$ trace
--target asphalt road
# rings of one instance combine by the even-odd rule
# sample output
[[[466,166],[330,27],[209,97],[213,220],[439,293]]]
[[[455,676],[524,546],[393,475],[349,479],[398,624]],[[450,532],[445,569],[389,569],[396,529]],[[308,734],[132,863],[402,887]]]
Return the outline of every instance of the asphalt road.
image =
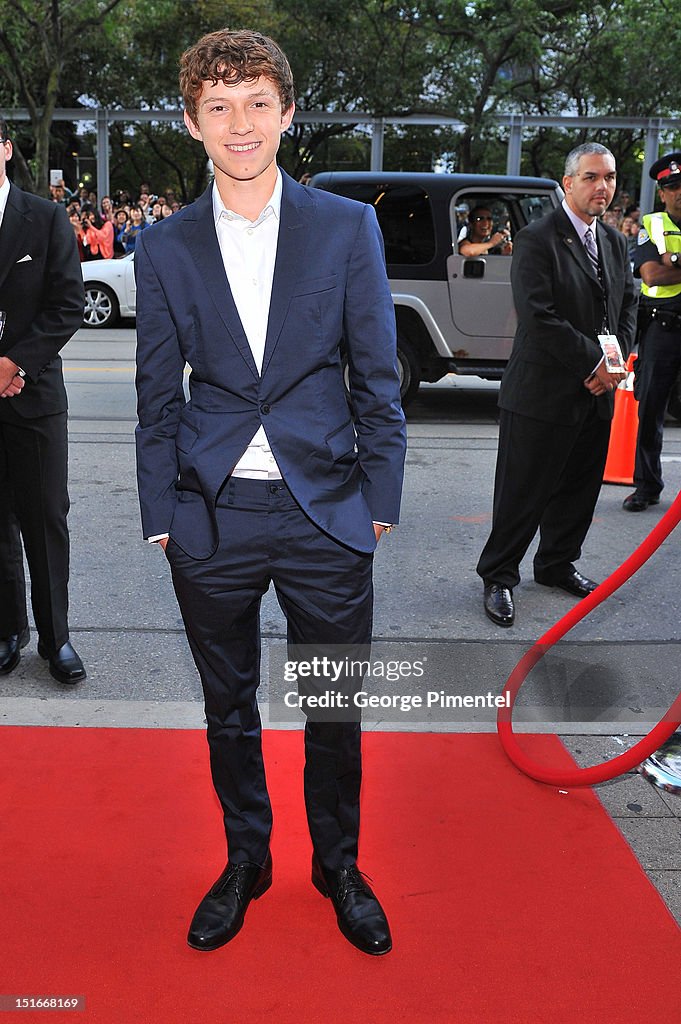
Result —
[[[0,720],[23,722],[53,720],[70,723],[197,725],[202,721],[199,684],[187,651],[163,553],[141,539],[136,499],[134,467],[134,330],[125,328],[105,331],[81,330],[63,352],[70,407],[70,465],[72,561],[71,620],[73,638],[88,667],[88,680],[74,692],[53,682],[30,644],[17,671],[4,681]],[[377,676],[369,687],[374,694],[498,694],[520,655],[575,603],[572,597],[532,582],[531,553],[524,567],[524,581],[517,590],[517,625],[501,631],[485,619],[475,564],[488,532],[497,437],[495,383],[452,378],[423,388],[408,414],[409,441],[402,524],[380,543],[376,559],[375,660],[420,663],[421,673],[390,682]],[[538,729],[576,733],[642,732],[665,711],[678,689],[681,628],[679,621],[679,536],[674,534],[637,577],[581,623],[535,670],[518,705],[518,720]],[[579,569],[602,580],[633,550],[662,515],[681,486],[681,426],[669,424],[665,442],[666,501],[641,515],[625,514],[620,507],[628,488],[604,485]],[[364,718],[376,728],[494,729],[494,710],[443,708],[434,698],[432,708],[380,708]],[[280,666],[285,653],[283,618],[272,589],[263,602],[264,665],[261,692],[271,723],[289,727],[300,723],[300,714],[282,712]]]

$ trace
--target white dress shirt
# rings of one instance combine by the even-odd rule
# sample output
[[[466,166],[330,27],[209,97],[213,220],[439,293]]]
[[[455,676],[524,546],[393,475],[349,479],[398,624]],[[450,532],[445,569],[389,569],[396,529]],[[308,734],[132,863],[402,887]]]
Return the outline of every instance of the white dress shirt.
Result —
[[[225,207],[215,183],[212,198],[216,232],[226,274],[235,304],[259,374],[262,368],[278,239],[282,190],[282,176],[278,170],[276,183],[271,197],[256,221],[251,221]],[[281,473],[270,448],[264,427],[261,425],[233,471],[233,476],[257,479],[281,479]]]
[[[10,190],[10,184],[9,179],[6,177],[0,189],[0,226],[1,226]]]

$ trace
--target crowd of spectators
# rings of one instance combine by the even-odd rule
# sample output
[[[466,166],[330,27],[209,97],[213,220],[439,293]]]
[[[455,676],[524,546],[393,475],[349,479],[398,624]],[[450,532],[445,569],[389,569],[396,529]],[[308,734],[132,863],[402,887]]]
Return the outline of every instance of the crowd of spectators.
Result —
[[[626,237],[630,258],[637,245],[641,213],[640,206],[632,200],[629,194],[622,191],[614,200],[611,206],[603,215],[603,221],[618,230]]]
[[[113,196],[104,196],[99,203],[97,193],[85,187],[70,192],[63,181],[50,187],[52,200],[65,206],[76,237],[81,261],[116,258],[134,251],[137,238],[141,231],[157,221],[167,218],[182,208],[173,189],[169,188],[161,195],[154,194],[146,181],[140,184],[136,200],[128,190],[121,190]]]

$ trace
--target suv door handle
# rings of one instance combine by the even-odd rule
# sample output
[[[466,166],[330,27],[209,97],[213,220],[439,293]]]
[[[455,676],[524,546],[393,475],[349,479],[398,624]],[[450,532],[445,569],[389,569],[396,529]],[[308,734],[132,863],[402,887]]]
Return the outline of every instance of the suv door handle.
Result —
[[[485,269],[485,260],[480,258],[472,258],[470,259],[465,259],[463,263],[463,274],[464,278],[475,278],[479,279],[484,277]]]

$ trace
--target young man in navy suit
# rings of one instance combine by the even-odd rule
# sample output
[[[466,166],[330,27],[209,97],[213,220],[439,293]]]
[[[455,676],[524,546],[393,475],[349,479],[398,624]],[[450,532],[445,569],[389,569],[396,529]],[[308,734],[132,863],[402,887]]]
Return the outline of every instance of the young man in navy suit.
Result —
[[[269,849],[272,815],[265,781],[256,695],[259,678],[259,605],[271,581],[287,619],[289,641],[296,645],[363,645],[370,641],[372,620],[372,555],[380,535],[398,519],[405,445],[396,360],[395,323],[380,234],[373,208],[297,184],[278,168],[275,155],[294,114],[293,80],[281,48],[257,32],[224,30],[205,36],[182,56],[180,80],[190,135],[202,143],[214,166],[215,181],[195,203],[140,236],[136,258],[138,294],[138,476],[144,535],[164,547],[192,651],[204,689],[213,782],[223,808],[228,847],[228,866],[197,908],[187,938],[193,948],[211,951],[231,940],[241,928],[248,905],[272,884],[272,861]],[[312,882],[333,901],[342,934],[363,953],[382,954],[391,950],[391,931],[381,906],[357,868],[361,766],[359,722],[306,721],[305,800],[313,848]],[[344,393],[341,342],[347,355],[354,423]],[[191,366],[189,403],[182,392],[185,362]]]

